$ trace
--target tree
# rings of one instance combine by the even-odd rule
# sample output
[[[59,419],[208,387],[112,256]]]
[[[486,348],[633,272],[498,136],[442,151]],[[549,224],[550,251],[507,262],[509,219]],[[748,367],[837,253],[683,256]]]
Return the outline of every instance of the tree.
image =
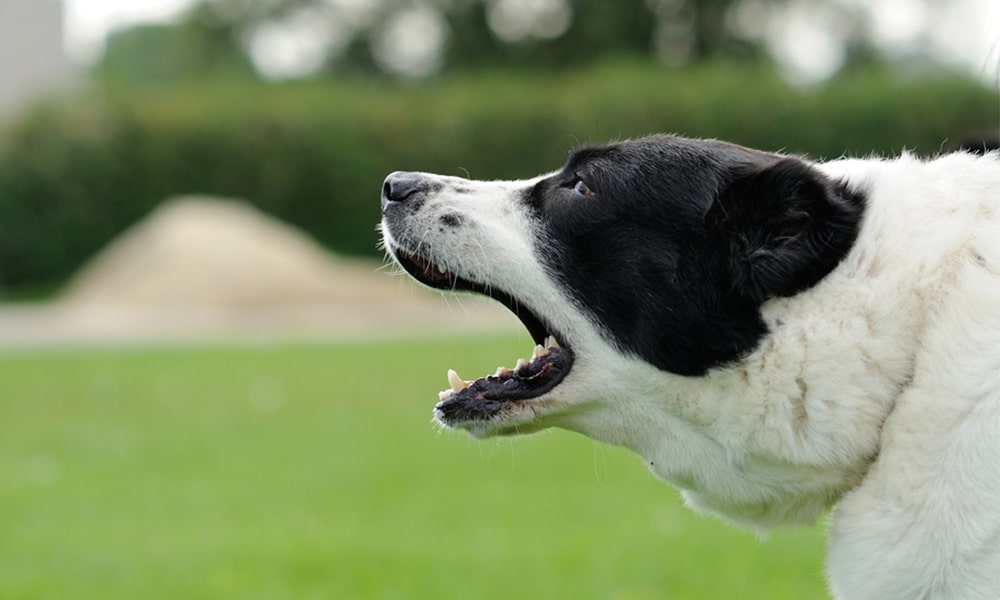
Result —
[[[98,76],[108,79],[140,84],[175,82],[179,80],[212,76],[222,74],[254,77],[254,67],[233,34],[234,30],[229,22],[216,18],[207,5],[198,5],[178,25],[139,25],[115,33],[108,37],[104,56],[95,69]]]
[[[659,57],[675,64],[734,54],[745,56],[751,44],[726,26],[726,14],[739,0],[514,0],[429,0],[420,4],[409,0],[383,0],[363,6],[322,0],[204,0],[183,23],[198,24],[245,47],[253,45],[255,35],[265,24],[292,20],[296,14],[308,13],[310,18],[327,19],[344,39],[340,45],[331,45],[325,72],[373,75],[392,69],[381,50],[388,32],[387,25],[405,13],[420,9],[435,11],[445,23],[438,47],[441,69],[453,71],[500,65],[539,68],[558,68],[586,64],[609,55]],[[289,30],[289,35],[310,35],[306,31]]]
[[[109,46],[106,69],[144,78],[227,71],[246,72],[251,62],[266,76],[340,75],[425,77],[439,71],[457,71],[499,66],[554,69],[587,64],[610,55],[636,56],[678,65],[720,58],[743,60],[775,59],[794,72],[794,63],[825,49],[827,75],[846,64],[883,60],[865,23],[876,13],[873,7],[840,0],[814,0],[804,4],[789,0],[498,0],[372,0],[363,3],[338,0],[200,0],[177,25],[119,35]],[[282,48],[301,68],[285,73],[269,67]],[[789,31],[809,32],[813,52],[800,53],[801,43],[786,40]],[[934,6],[938,0],[919,0],[925,6]],[[311,59],[302,61],[306,49]]]

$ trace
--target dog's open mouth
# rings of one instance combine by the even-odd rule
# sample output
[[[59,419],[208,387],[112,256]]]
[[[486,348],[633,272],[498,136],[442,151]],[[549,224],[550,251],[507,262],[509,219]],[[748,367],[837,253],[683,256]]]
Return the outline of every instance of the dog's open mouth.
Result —
[[[560,344],[554,332],[533,312],[510,294],[492,287],[466,280],[427,259],[400,249],[394,249],[393,253],[404,270],[421,283],[437,289],[475,292],[491,297],[504,305],[520,319],[536,344],[530,360],[518,359],[514,368],[499,367],[494,374],[470,381],[465,380],[452,370],[448,371],[449,388],[439,393],[439,402],[435,408],[435,416],[445,425],[453,427],[468,423],[489,420],[499,415],[512,403],[529,400],[544,395],[560,384],[570,371],[574,358],[572,350]]]

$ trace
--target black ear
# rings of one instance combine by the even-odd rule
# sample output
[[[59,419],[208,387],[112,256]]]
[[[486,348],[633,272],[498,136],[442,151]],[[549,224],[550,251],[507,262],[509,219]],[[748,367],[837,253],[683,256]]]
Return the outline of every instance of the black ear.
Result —
[[[710,243],[723,242],[721,252],[722,267],[735,293],[758,303],[775,296],[790,296],[815,284],[834,268],[848,252],[857,235],[864,202],[863,195],[848,190],[798,158],[782,158],[771,164],[738,177],[721,192],[706,216]]]

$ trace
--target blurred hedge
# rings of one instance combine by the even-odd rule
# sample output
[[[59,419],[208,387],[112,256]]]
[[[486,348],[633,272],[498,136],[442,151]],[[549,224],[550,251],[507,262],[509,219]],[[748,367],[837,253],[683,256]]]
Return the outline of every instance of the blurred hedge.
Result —
[[[955,77],[895,77],[874,70],[846,75],[819,90],[799,91],[787,86],[770,69],[717,65],[682,71],[630,63],[610,63],[588,70],[554,76],[496,72],[420,85],[350,82],[283,85],[211,82],[180,88],[132,90],[94,90],[35,107],[0,131],[0,293],[56,285],[115,235],[169,196],[186,193],[207,193],[246,198],[261,208],[303,228],[331,248],[346,253],[375,253],[379,190],[383,177],[393,169],[424,170],[483,178],[525,177],[558,167],[567,151],[578,144],[666,131],[701,137],[717,137],[756,147],[830,158],[845,154],[896,153],[905,148],[926,154],[936,152],[950,140],[993,123],[998,102],[989,90]]]

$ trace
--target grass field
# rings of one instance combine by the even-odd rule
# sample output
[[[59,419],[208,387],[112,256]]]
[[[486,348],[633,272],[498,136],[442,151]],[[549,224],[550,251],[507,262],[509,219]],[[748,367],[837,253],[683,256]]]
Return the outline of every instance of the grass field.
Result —
[[[824,598],[822,527],[776,533],[766,540],[684,509],[675,490],[651,477],[638,457],[567,432],[550,432],[522,439],[476,442],[459,433],[438,433],[429,416],[449,366],[470,378],[526,353],[531,341],[511,337],[472,342],[463,339],[319,346],[76,351],[0,356],[0,598],[242,598],[610,598],[781,599]]]

